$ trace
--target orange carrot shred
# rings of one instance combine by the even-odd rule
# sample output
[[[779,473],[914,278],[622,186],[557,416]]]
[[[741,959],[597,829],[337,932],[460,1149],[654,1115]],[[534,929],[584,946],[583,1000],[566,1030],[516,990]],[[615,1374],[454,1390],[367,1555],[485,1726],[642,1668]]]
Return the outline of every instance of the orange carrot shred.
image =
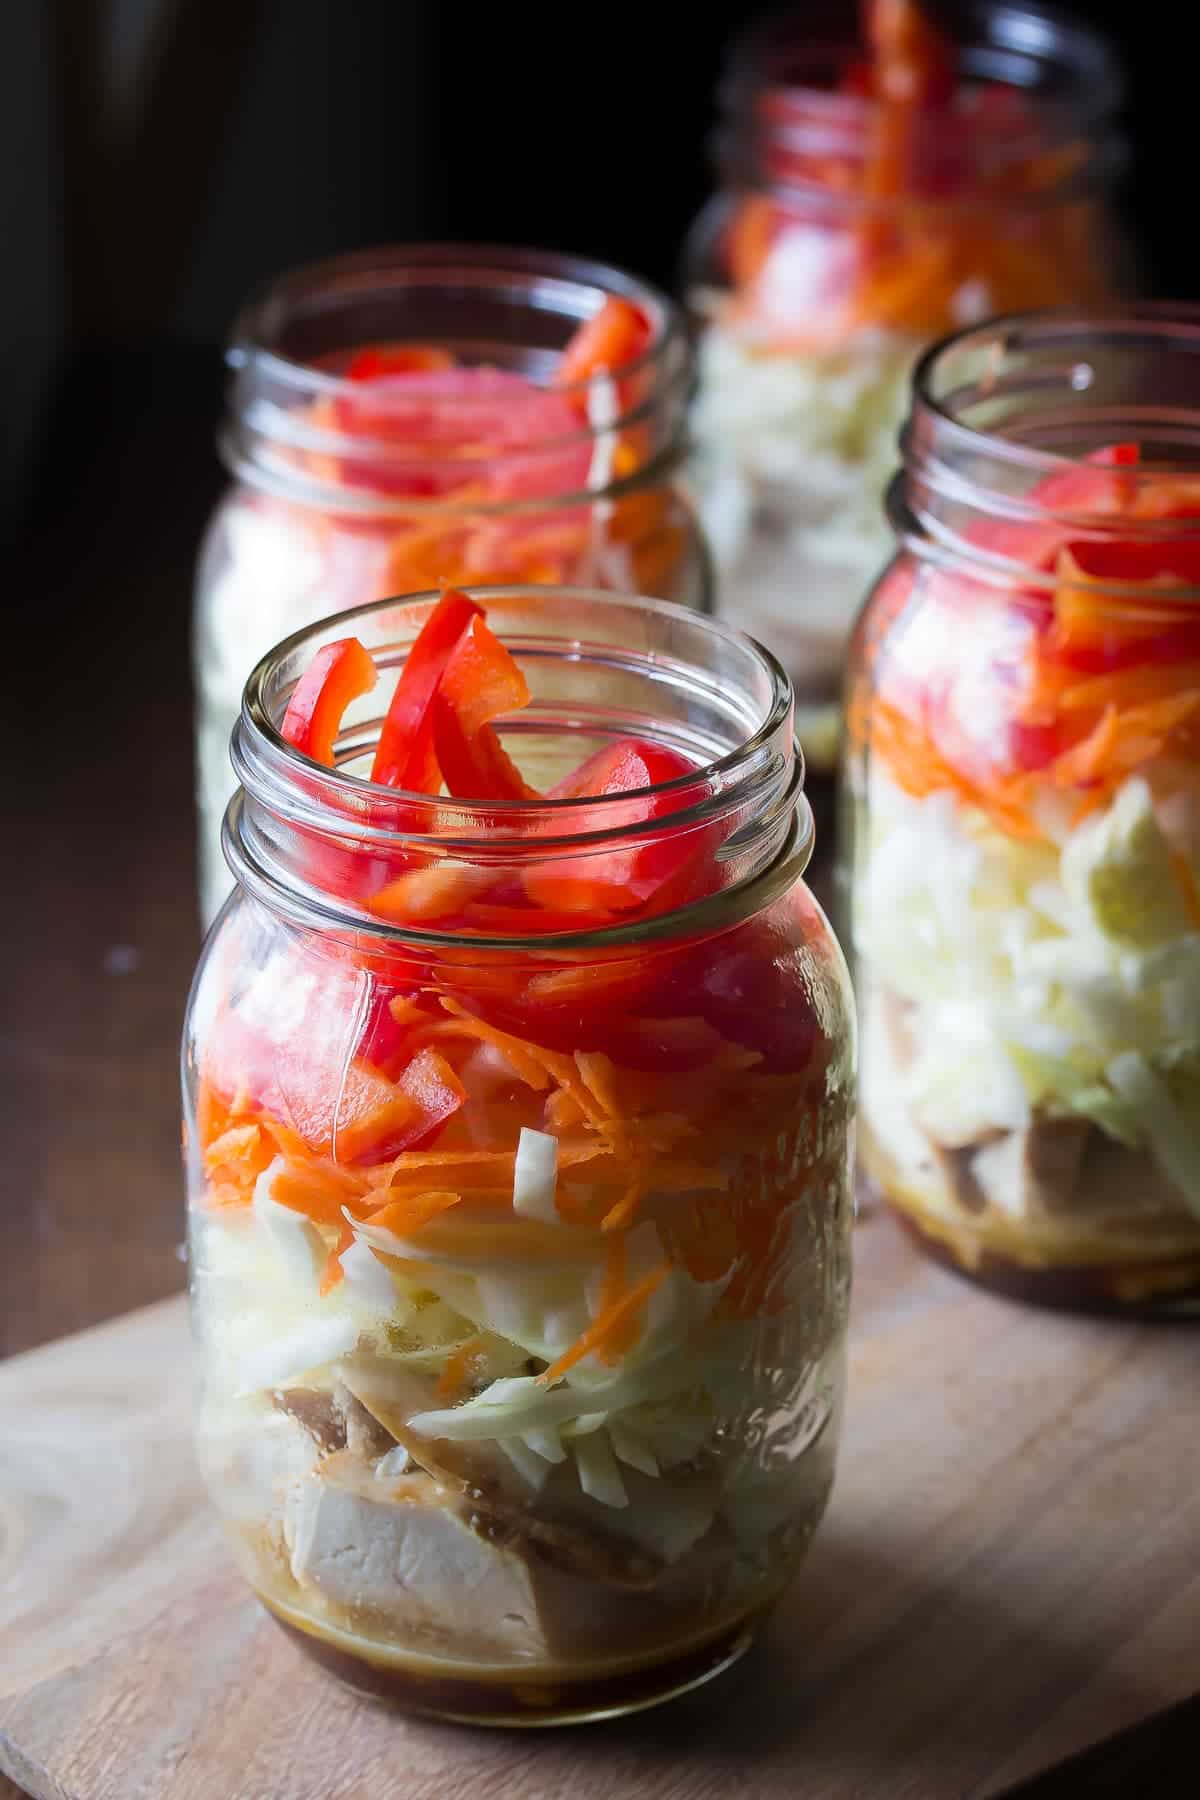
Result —
[[[439,1400],[452,1401],[458,1398],[470,1384],[478,1358],[484,1346],[484,1338],[477,1334],[462,1342],[447,1359],[435,1385],[435,1395]]]
[[[354,1232],[349,1222],[343,1218],[336,1243],[329,1252],[319,1283],[319,1294],[324,1297],[344,1280],[344,1272],[340,1260],[343,1252],[351,1246],[354,1241]]]
[[[634,1320],[651,1299],[670,1272],[670,1265],[664,1262],[630,1288],[605,1311],[598,1314],[591,1324],[559,1358],[536,1378],[542,1386],[556,1380],[592,1352],[602,1352],[617,1337],[627,1322]]]
[[[405,1237],[442,1213],[459,1204],[463,1196],[459,1192],[447,1190],[428,1190],[421,1193],[394,1198],[368,1215],[368,1224],[387,1230],[398,1237]]]

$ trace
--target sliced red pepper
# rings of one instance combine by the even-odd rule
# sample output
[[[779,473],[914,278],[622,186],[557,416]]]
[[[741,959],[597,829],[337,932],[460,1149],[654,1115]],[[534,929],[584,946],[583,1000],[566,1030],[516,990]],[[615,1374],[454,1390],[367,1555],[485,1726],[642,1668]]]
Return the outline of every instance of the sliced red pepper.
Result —
[[[434,735],[436,752],[447,789],[455,797],[471,800],[536,800],[541,796],[523,780],[492,726],[492,720],[524,708],[530,697],[527,683],[506,647],[496,638],[481,615],[473,619],[446,666],[434,705]]]
[[[525,906],[484,902],[469,904],[464,911],[464,922],[467,927],[494,936],[511,936],[588,931],[602,929],[617,922],[617,915],[605,909],[589,913],[577,910],[557,912],[531,904]]]
[[[648,348],[653,334],[652,326],[642,309],[622,297],[610,295],[596,313],[578,328],[563,351],[555,375],[555,384],[561,387],[579,385],[602,373],[611,374],[622,370],[640,358]]]
[[[411,992],[376,982],[367,1016],[358,1040],[357,1056],[392,1080],[407,1059],[405,1047],[414,1023],[406,1014],[420,1010]]]
[[[483,611],[468,595],[449,589],[441,597],[409,651],[382,728],[371,772],[373,782],[418,792],[436,793],[440,790],[433,739],[433,700],[449,663],[473,619],[483,619]]]
[[[351,701],[374,688],[376,677],[375,663],[359,640],[350,636],[321,647],[294,689],[280,729],[284,739],[314,761],[330,767],[334,766],[334,745],[345,710]]]
[[[455,358],[451,352],[440,346],[412,344],[379,344],[362,348],[354,355],[345,371],[347,379],[359,382],[370,381],[389,376],[448,369],[455,366]]]
[[[627,911],[645,904],[668,880],[703,851],[702,834],[688,832],[635,848],[606,850],[547,860],[524,871],[525,892],[539,905],[557,911]],[[673,794],[646,792],[697,770],[696,765],[678,751],[636,739],[625,739],[598,752],[553,792],[556,799],[614,796],[627,793],[641,797],[619,810],[622,827],[663,818],[698,799],[698,791],[685,789]],[[573,833],[604,828],[604,815],[567,822],[565,829]]]
[[[953,94],[955,85],[954,50],[914,0],[868,0],[865,9],[865,34],[872,57],[875,94],[881,99],[905,106],[945,103]]]
[[[451,795],[466,800],[537,800],[541,796],[526,783],[490,724],[483,725],[473,738],[469,738],[453,705],[439,692],[435,708],[435,746],[445,785]]]

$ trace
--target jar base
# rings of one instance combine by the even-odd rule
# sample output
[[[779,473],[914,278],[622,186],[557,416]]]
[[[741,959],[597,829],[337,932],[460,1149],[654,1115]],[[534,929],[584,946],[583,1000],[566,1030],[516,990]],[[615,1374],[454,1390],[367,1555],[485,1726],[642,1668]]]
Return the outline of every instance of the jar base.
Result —
[[[339,1647],[284,1613],[259,1591],[257,1596],[273,1620],[303,1652],[350,1691],[404,1714],[466,1725],[529,1729],[600,1722],[647,1710],[700,1688],[732,1668],[750,1650],[762,1614],[740,1621],[707,1642],[659,1662],[610,1674],[551,1680],[531,1669],[527,1682],[511,1674],[483,1679],[444,1676],[407,1667],[396,1661],[375,1660]]]
[[[1099,1263],[1093,1262],[1044,1264],[1024,1263],[979,1245],[972,1246],[970,1259],[942,1232],[926,1224],[909,1205],[900,1202],[876,1179],[860,1168],[858,1179],[860,1190],[869,1200],[885,1207],[924,1255],[942,1267],[977,1286],[1020,1303],[1084,1315],[1164,1321],[1200,1318],[1200,1254],[1160,1261]]]

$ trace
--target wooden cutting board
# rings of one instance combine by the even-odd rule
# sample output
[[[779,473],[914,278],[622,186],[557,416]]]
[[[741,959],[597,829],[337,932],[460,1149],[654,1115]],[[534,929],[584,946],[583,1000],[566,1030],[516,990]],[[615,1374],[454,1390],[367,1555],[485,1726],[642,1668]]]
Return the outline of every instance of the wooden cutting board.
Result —
[[[757,1649],[722,1682],[654,1713],[616,1724],[524,1734],[411,1722],[352,1697],[312,1668],[239,1585],[205,1506],[188,1450],[189,1352],[182,1301],[170,1301],[0,1365],[0,1766],[39,1800],[452,1800],[623,1799],[804,1800],[957,1800],[994,1793],[1200,1688],[1200,1336],[1193,1328],[1114,1325],[1040,1315],[985,1296],[918,1260],[885,1219],[860,1224],[848,1422],[835,1499],[807,1564]]]

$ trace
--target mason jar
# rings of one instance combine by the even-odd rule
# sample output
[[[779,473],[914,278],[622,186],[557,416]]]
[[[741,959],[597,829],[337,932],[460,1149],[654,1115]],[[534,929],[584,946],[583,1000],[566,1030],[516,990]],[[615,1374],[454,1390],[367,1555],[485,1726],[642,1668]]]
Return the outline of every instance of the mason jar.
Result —
[[[754,32],[735,49],[721,93],[724,122],[717,139],[718,190],[693,228],[685,256],[684,286],[698,329],[700,379],[694,415],[698,495],[718,569],[721,612],[773,648],[794,680],[808,767],[833,765],[846,642],[862,595],[891,552],[882,506],[916,355],[940,335],[999,313],[1063,303],[1093,303],[1125,288],[1127,273],[1108,199],[1120,159],[1113,126],[1121,85],[1110,51],[1092,30],[1033,4],[972,0],[955,10],[956,39],[936,37],[907,0],[866,10],[876,41],[855,45],[851,8],[819,0]],[[892,43],[887,23],[916,37]]]
[[[227,752],[246,676],[272,643],[336,610],[446,582],[576,583],[649,594],[706,610],[711,604],[708,558],[679,473],[692,364],[677,308],[654,289],[607,266],[537,251],[422,245],[351,255],[285,276],[249,305],[235,325],[229,359],[234,373],[219,448],[234,480],[209,525],[197,568],[194,637],[202,915],[209,923],[231,885],[219,850],[220,821],[234,787]],[[563,348],[612,299],[629,304],[644,328],[631,362],[619,373],[564,380]]]
[[[863,1042],[859,1153],[867,1177],[931,1254],[981,1281],[1033,1300],[1143,1309],[1195,1307],[1200,1287],[1200,311],[1150,306],[1091,317],[1053,312],[1000,321],[946,340],[920,363],[890,514],[901,548],[869,599],[851,651],[844,792],[847,897]]]
[[[197,1438],[204,1477],[242,1570],[265,1605],[310,1654],[355,1686],[417,1711],[470,1720],[533,1724],[616,1715],[698,1686],[740,1656],[802,1557],[829,1497],[839,1428],[848,1296],[855,1046],[845,962],[802,876],[813,842],[786,678],[769,654],[724,626],[674,605],[587,590],[473,589],[533,694],[502,738],[523,773],[558,796],[476,802],[397,791],[365,780],[387,702],[432,597],[363,607],[292,636],[251,674],[232,748],[241,788],[228,810],[223,843],[239,888],[204,950],[185,1023],[184,1074],[193,1312],[204,1378]],[[292,694],[317,651],[352,634],[367,648],[380,682],[345,714],[333,767],[317,766],[279,734]],[[577,772],[637,754],[651,785],[582,783]]]

